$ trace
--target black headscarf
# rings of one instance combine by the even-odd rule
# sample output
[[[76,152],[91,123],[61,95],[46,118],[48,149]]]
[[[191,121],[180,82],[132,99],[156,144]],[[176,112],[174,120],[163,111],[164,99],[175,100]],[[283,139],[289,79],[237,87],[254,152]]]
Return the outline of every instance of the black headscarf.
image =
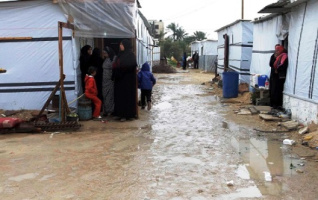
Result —
[[[84,57],[88,57],[91,55],[88,54],[88,50],[93,47],[89,46],[91,45],[85,45],[85,46],[81,48],[81,52],[80,59]]]
[[[108,46],[105,46],[104,51],[106,51],[111,61],[113,61],[115,54],[114,50]]]
[[[126,39],[125,39],[120,42],[122,43],[124,47],[124,51],[120,51],[118,57],[118,58],[120,61],[120,65],[122,68],[126,68],[135,67],[137,66],[136,60],[136,56],[135,55],[132,51],[132,46],[130,41]]]

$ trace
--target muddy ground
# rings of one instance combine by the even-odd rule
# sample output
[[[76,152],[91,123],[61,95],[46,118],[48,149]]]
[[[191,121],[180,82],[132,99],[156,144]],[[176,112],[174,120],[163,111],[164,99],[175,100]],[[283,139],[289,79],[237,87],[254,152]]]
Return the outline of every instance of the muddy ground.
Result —
[[[191,69],[189,73],[155,74],[158,82],[153,91],[153,107],[150,111],[140,110],[139,120],[119,122],[109,118],[104,122],[92,121],[82,121],[83,127],[77,131],[68,131],[48,132],[40,134],[8,134],[0,135],[0,199],[60,199],[159,200],[250,199],[317,199],[318,172],[317,151],[301,145],[300,136],[296,131],[283,133],[272,133],[258,132],[252,129],[271,130],[280,130],[276,122],[265,122],[256,115],[237,115],[234,111],[248,104],[250,100],[247,93],[239,96],[234,103],[221,103],[222,90],[209,82],[215,75]],[[296,146],[283,145],[282,141],[287,138],[296,140]]]

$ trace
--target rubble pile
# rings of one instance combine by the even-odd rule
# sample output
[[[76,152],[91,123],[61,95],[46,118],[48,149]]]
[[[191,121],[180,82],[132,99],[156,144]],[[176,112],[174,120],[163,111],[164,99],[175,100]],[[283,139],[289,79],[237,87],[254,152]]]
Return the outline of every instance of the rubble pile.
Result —
[[[165,64],[159,64],[161,65],[157,65],[153,66],[152,71],[154,73],[175,73],[178,71],[175,68],[169,65]]]

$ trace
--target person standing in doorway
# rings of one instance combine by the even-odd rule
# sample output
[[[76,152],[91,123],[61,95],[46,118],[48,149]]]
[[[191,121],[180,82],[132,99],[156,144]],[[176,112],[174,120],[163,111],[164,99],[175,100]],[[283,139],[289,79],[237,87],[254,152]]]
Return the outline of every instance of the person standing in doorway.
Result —
[[[282,109],[283,101],[283,93],[287,70],[288,64],[288,57],[286,51],[283,46],[279,45],[275,47],[275,60],[272,64],[272,57],[270,62],[273,73],[273,75],[271,71],[270,94],[270,102],[271,106],[275,109]]]
[[[120,51],[116,59],[113,64],[113,69],[114,91],[114,115],[123,122],[127,119],[136,118],[137,112],[137,97],[136,93],[137,89],[137,76],[136,72],[137,66],[136,57],[132,50],[132,46],[130,40],[124,39],[120,44]]]
[[[89,66],[89,61],[92,54],[92,47],[89,45],[85,45],[85,46],[81,48],[80,57],[79,59],[80,61],[81,80],[83,93],[85,92],[85,77],[88,71]]]
[[[103,64],[103,60],[101,56],[101,52],[99,48],[94,48],[91,56],[89,61],[89,65],[95,67],[97,71],[96,72],[96,76],[94,77],[95,79],[98,92],[98,97],[103,103],[102,88],[102,82],[103,70],[102,66]]]
[[[116,58],[115,53],[110,47],[106,46],[104,49],[103,54],[105,58],[104,62],[103,63],[103,77],[102,84],[103,104],[103,112],[104,116],[108,116],[114,112],[114,83],[112,79],[112,66],[113,62]]]

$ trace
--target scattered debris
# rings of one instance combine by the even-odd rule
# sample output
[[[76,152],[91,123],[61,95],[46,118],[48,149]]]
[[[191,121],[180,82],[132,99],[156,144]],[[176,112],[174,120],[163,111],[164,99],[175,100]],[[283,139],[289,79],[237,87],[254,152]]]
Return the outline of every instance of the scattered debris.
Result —
[[[287,145],[291,145],[295,144],[295,141],[290,139],[284,139],[283,142],[283,144]]]
[[[267,114],[259,114],[259,117],[264,120],[267,121],[281,121],[281,118],[277,117]]]
[[[225,184],[228,184],[226,185],[230,187],[234,186],[234,181],[232,180],[230,181],[229,181]]]
[[[173,67],[169,65],[165,64],[160,64],[162,65],[157,65],[153,66],[152,71],[154,73],[177,73],[177,70]]]
[[[298,122],[292,121],[289,121],[281,123],[281,127],[282,126],[287,129],[290,130],[296,130],[299,124]]]
[[[272,180],[272,177],[270,173],[271,172],[264,172],[265,180],[269,182],[273,181]]]
[[[252,115],[251,111],[248,109],[242,109],[236,114],[241,115]]]

